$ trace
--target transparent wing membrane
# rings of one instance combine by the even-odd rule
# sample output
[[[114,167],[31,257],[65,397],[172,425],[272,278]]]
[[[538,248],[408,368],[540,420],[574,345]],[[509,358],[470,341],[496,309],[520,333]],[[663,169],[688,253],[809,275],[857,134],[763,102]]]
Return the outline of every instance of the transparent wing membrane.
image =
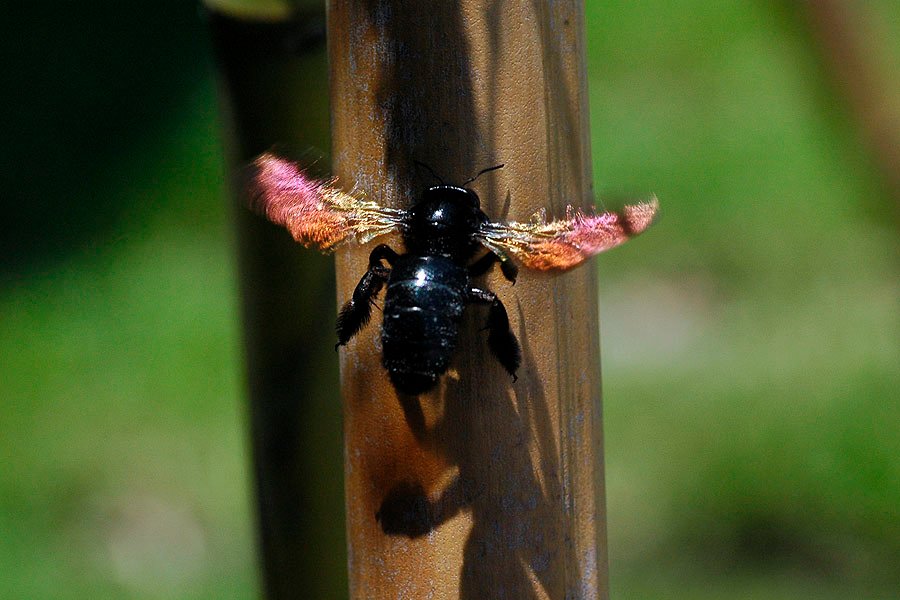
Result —
[[[538,212],[529,223],[512,222],[505,224],[491,222],[484,225],[477,234],[479,241],[496,252],[510,255],[527,268],[542,270],[565,270],[575,267],[592,256],[619,245],[642,232],[651,225],[658,210],[658,200],[654,197],[647,201],[625,206],[621,211],[586,213],[568,206],[566,219],[547,221],[544,211]]]
[[[404,211],[380,206],[376,203],[342,191],[337,187],[335,179],[319,180],[311,178],[294,163],[271,154],[267,153],[257,158],[252,165],[251,208],[274,223],[285,227],[297,241],[307,247],[314,246],[324,251],[331,251],[338,245],[350,239],[364,243],[376,237],[390,232],[402,222]]]

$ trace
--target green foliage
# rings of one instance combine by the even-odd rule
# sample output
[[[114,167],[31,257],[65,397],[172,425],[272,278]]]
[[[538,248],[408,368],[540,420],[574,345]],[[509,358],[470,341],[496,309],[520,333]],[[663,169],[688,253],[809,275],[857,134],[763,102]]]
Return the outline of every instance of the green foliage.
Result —
[[[600,189],[652,189],[661,197],[662,217],[656,228],[637,242],[600,259],[612,582],[614,597],[673,597],[664,590],[684,589],[677,597],[880,597],[897,582],[894,565],[900,562],[900,522],[890,516],[900,497],[900,441],[894,427],[900,420],[900,370],[896,226],[891,206],[840,100],[829,86],[821,63],[796,17],[756,4],[622,6],[594,3],[589,31],[595,170]]]

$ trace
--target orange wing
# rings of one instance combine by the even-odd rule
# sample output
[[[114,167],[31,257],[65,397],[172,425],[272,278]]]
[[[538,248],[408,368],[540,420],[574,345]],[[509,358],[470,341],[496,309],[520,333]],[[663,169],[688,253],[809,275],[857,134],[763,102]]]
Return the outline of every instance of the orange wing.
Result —
[[[621,211],[587,214],[568,206],[566,219],[547,222],[544,211],[537,213],[530,223],[511,222],[507,224],[486,223],[476,236],[485,246],[498,253],[511,255],[528,268],[540,270],[567,270],[580,264],[589,257],[619,245],[648,228],[652,223],[658,210],[658,200],[654,197],[647,201],[625,206]]]
[[[324,251],[329,251],[348,239],[355,239],[362,244],[374,238],[390,232],[402,222],[404,211],[382,207],[375,203],[341,191],[336,185],[336,180],[317,180],[309,177],[294,163],[268,153],[257,158],[252,165],[252,175],[250,207],[276,224],[286,227],[295,240],[308,247],[315,246]]]

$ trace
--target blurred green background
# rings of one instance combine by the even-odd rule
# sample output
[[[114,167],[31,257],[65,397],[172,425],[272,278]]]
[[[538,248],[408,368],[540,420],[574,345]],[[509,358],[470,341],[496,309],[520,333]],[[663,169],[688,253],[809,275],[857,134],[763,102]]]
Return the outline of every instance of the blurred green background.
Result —
[[[588,2],[589,75],[596,189],[611,196],[658,193],[664,216],[648,235],[599,259],[610,550],[614,598],[900,598],[900,333],[897,198],[815,35],[802,11],[789,2],[652,2]],[[5,83],[1,99],[3,208],[0,262],[0,598],[252,598],[259,590],[244,392],[234,239],[226,191],[215,74],[205,23],[196,5],[181,0],[16,6],[0,24]],[[900,115],[900,6],[893,0],[854,4],[852,16],[887,107]],[[317,553],[342,563],[343,536]],[[340,456],[324,454],[323,465],[339,464]]]

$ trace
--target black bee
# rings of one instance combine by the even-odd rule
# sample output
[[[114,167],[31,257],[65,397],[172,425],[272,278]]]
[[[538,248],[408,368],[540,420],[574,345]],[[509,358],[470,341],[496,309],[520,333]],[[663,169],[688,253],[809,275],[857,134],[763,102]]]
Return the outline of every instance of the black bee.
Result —
[[[266,153],[256,160],[252,206],[275,223],[284,225],[298,242],[327,251],[351,237],[362,243],[399,228],[406,251],[400,255],[384,243],[375,247],[370,255],[368,268],[337,319],[338,346],[344,345],[370,320],[372,303],[382,288],[386,287],[382,325],[383,365],[397,391],[415,396],[430,390],[447,370],[457,343],[459,323],[466,306],[471,303],[488,305],[488,347],[515,382],[521,351],[502,302],[490,291],[473,286],[472,279],[487,272],[498,261],[505,278],[514,284],[518,269],[509,254],[529,268],[544,270],[572,268],[597,253],[620,244],[650,226],[657,209],[656,199],[625,207],[623,211],[585,214],[569,207],[566,219],[548,222],[541,212],[529,223],[493,223],[481,209],[477,193],[464,186],[441,184],[428,188],[409,210],[387,208],[337,188],[334,182],[311,179],[294,164]],[[483,248],[488,253],[474,259]]]

